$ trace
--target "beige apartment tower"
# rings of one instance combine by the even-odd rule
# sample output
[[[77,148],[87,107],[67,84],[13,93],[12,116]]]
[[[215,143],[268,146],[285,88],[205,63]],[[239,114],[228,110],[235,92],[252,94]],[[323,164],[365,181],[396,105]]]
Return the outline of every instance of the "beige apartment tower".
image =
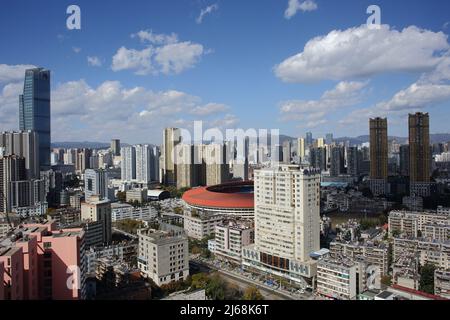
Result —
[[[304,278],[311,278],[315,276],[317,263],[309,256],[320,249],[320,171],[293,165],[283,165],[277,168],[265,169],[255,171],[254,195],[255,199],[255,245],[243,248],[243,263],[244,267],[254,268],[304,284]]]
[[[162,162],[163,166],[162,169],[163,173],[162,180],[164,184],[169,185],[176,185],[176,168],[174,158],[174,153],[176,145],[181,142],[181,136],[180,129],[176,128],[165,128],[163,134],[162,158],[163,158]]]
[[[370,186],[371,190],[374,195],[382,195],[386,193],[386,189],[388,174],[388,131],[387,118],[379,118],[370,119],[369,123],[370,129]]]
[[[410,168],[409,166],[410,180],[410,193],[419,196],[430,196],[431,157],[429,127],[429,113],[418,113],[409,115],[409,160]]]

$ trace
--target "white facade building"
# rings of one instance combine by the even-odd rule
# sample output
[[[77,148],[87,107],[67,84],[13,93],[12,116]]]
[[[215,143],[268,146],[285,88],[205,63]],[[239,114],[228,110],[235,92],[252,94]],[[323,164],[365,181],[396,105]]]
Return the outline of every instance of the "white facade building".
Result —
[[[136,178],[136,150],[135,148],[131,146],[126,146],[128,147],[122,147],[121,150],[121,180],[124,181],[130,182],[135,180]]]
[[[138,261],[138,267],[144,277],[152,279],[158,286],[172,282],[182,280],[186,280],[189,274],[189,258],[188,239],[181,228],[177,228],[173,226],[169,226],[162,224],[164,230],[144,229],[138,231],[139,240]]]
[[[135,220],[149,220],[153,219],[157,217],[157,212],[155,208],[151,206],[143,207],[136,207],[136,208],[129,204],[125,203],[111,203],[112,218],[112,222],[130,219]]]
[[[316,273],[317,262],[311,258],[310,254],[320,249],[320,172],[314,169],[307,169],[292,165],[284,166],[270,169],[255,170],[255,245],[243,248],[243,263],[244,267],[254,268],[284,277],[290,280],[304,283],[304,278],[312,278]]]

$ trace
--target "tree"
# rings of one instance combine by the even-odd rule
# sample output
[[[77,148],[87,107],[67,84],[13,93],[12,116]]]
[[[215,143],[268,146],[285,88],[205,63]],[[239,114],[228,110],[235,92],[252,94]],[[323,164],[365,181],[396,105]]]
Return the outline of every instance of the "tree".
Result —
[[[191,285],[192,289],[202,289],[206,288],[207,285],[209,280],[208,275],[204,273],[199,273],[191,276]]]
[[[213,275],[210,279],[206,287],[206,294],[210,299],[215,300],[224,300],[225,298],[226,285],[224,281],[217,275]]]
[[[387,275],[385,275],[381,277],[381,284],[385,285],[386,286],[391,286],[392,282],[392,280],[391,276]]]
[[[420,273],[420,277],[419,290],[427,293],[434,294],[434,274],[436,267],[433,265],[428,263],[421,267],[419,273]]]
[[[263,296],[257,288],[253,286],[246,288],[244,295],[243,296],[243,300],[253,300],[251,301],[260,300],[264,300]]]
[[[118,191],[117,194],[117,198],[119,202],[126,202],[126,192],[124,192]]]

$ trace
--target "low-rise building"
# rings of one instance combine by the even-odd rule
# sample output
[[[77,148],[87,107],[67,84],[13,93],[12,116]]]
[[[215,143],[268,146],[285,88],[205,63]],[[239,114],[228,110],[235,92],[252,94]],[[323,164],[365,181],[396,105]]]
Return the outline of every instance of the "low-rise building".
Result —
[[[450,270],[437,269],[436,271],[435,269],[434,280],[434,289],[435,295],[448,299],[450,299]]]
[[[424,265],[428,263],[432,264],[439,268],[446,269],[450,269],[450,241],[440,242],[435,240],[431,240],[420,238],[394,238],[393,251],[393,261],[395,262],[404,256],[417,256],[419,260],[420,265]]]
[[[200,240],[204,238],[212,235],[215,231],[215,227],[223,222],[224,217],[220,215],[209,214],[194,210],[185,211],[184,216],[184,228],[188,237]]]
[[[242,247],[254,244],[254,230],[253,221],[227,220],[215,227],[215,249],[214,253],[217,258],[226,260],[240,265],[242,261]]]
[[[427,224],[423,226],[422,235],[422,237],[427,239],[440,241],[441,242],[449,241],[450,239],[450,225],[448,224],[439,223],[435,223],[433,224]]]
[[[334,299],[343,300],[351,300],[356,298],[357,294],[357,268],[354,262],[343,257],[337,258],[327,257],[319,260],[317,266],[317,292],[321,295]]]
[[[148,197],[147,193],[147,189],[143,188],[136,188],[134,189],[133,189],[126,191],[126,202],[135,202],[142,203],[147,202]]]
[[[111,203],[112,222],[130,219],[135,220],[151,220],[157,217],[158,214],[155,208],[151,206],[139,207],[133,207],[132,205],[125,203]]]
[[[420,278],[419,271],[419,267],[418,258],[413,255],[405,254],[396,260],[393,266],[393,283],[400,286],[411,289],[418,290]]]
[[[388,259],[388,247],[386,244],[382,243],[364,242],[366,243],[354,243],[332,242],[330,245],[330,254],[334,256],[335,255],[341,255],[349,258],[355,260],[364,260],[369,264],[379,266],[381,274],[387,274],[389,270]]]
[[[81,219],[81,210],[70,207],[66,207],[64,208],[57,209],[53,211],[52,211],[48,214],[48,218],[56,222],[56,224],[60,227],[68,226],[76,223],[80,221]]]
[[[137,243],[122,243],[104,247],[100,247],[96,248],[92,247],[86,250],[87,274],[91,275],[95,274],[96,270],[97,264],[98,259],[105,257],[111,257],[119,261],[127,262],[127,263],[131,262],[133,258],[137,255]]]
[[[158,230],[149,228],[138,230],[139,243],[138,258],[138,266],[143,276],[152,280],[159,286],[180,280],[186,280],[189,274],[189,258],[188,239],[183,230],[177,227],[165,224],[161,224]]]
[[[389,232],[391,236],[395,232],[403,235],[407,237],[419,237],[419,231],[422,232],[425,225],[434,224],[450,224],[450,216],[434,212],[405,211],[390,211],[388,220],[389,228]]]
[[[193,301],[198,301],[207,300],[206,296],[206,292],[205,289],[201,289],[196,291],[188,292],[190,291],[182,292],[178,292],[174,293],[163,299],[161,300],[175,300],[180,301],[184,300]]]

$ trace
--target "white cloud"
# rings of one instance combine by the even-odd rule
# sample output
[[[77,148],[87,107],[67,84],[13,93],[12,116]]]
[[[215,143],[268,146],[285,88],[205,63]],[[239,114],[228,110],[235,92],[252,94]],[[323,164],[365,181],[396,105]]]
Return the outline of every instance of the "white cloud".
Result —
[[[178,35],[174,33],[172,33],[169,35],[161,34],[157,34],[155,33],[151,30],[142,30],[130,36],[133,38],[139,38],[141,42],[146,43],[146,42],[158,45],[172,44],[178,42]]]
[[[216,128],[224,130],[227,129],[235,129],[239,122],[239,118],[236,116],[232,114],[227,114],[222,118],[220,118],[210,122],[207,122],[207,126],[211,128]]]
[[[87,58],[88,64],[89,66],[93,66],[98,67],[102,66],[102,63],[99,57],[93,56],[88,56]]]
[[[393,96],[391,100],[378,104],[376,108],[388,111],[417,110],[428,107],[450,100],[450,85],[440,84],[426,84],[414,83],[406,89],[400,91]]]
[[[318,7],[314,0],[308,0],[304,1],[296,0],[289,0],[288,4],[288,8],[286,10],[284,15],[286,19],[289,19],[296,15],[296,13],[300,10],[304,12],[312,11],[317,10]]]
[[[72,47],[72,49],[76,54],[77,52],[77,54],[81,52],[82,49],[79,47]]]
[[[441,52],[449,50],[450,46],[447,40],[447,36],[442,32],[435,32],[411,26],[400,31],[391,28],[387,25],[383,25],[380,29],[370,29],[365,25],[345,30],[335,30],[324,36],[314,38],[307,42],[303,51],[287,59],[275,67],[274,71],[277,77],[286,82],[295,82],[304,83],[325,80],[342,80],[360,77],[365,77],[388,72],[423,72],[432,69],[442,61]]]
[[[198,24],[201,24],[203,20],[204,17],[208,14],[212,13],[213,11],[217,11],[219,8],[218,4],[213,4],[209,6],[208,6],[200,11],[200,13],[196,20],[197,25]]]
[[[31,65],[12,65],[0,64],[0,83],[19,81],[23,82],[24,76],[27,69],[35,68],[35,66]]]
[[[151,73],[153,70],[151,63],[151,58],[154,52],[153,48],[150,47],[142,50],[128,49],[122,46],[113,57],[112,66],[112,71],[134,70],[136,74],[141,75],[145,75]]]
[[[162,129],[167,126],[188,124],[194,120],[202,120],[204,116],[213,115],[197,112],[206,106],[213,106],[214,114],[219,114],[224,112],[226,108],[221,109],[216,106],[222,105],[215,103],[204,103],[200,97],[176,90],[158,91],[149,90],[142,87],[125,88],[119,81],[105,81],[97,87],[91,87],[83,80],[78,80],[61,84],[52,91],[52,126],[53,134],[59,140],[93,140],[107,141],[113,136],[120,136],[124,141],[135,142],[159,142]],[[231,123],[232,117],[226,117],[225,125]]]
[[[207,104],[202,106],[198,106],[194,108],[191,112],[191,113],[195,115],[204,116],[213,114],[218,113],[225,112],[229,110],[229,108],[227,105],[215,103],[209,103]]]
[[[317,100],[293,100],[285,101],[280,104],[280,111],[282,115],[282,120],[287,121],[310,121],[310,123],[318,123],[328,114],[338,108],[342,108],[352,106],[358,104],[361,100],[368,82],[340,82],[331,90],[327,91]]]
[[[185,70],[193,67],[198,61],[203,54],[204,50],[202,45],[189,42],[180,42],[182,43],[169,44],[162,47],[157,48],[155,57],[155,61],[159,64],[161,72],[165,74],[178,74]]]
[[[378,116],[387,117],[392,121],[404,120],[408,113],[412,113],[426,109],[450,101],[450,57],[445,56],[435,68],[429,72],[422,74],[418,80],[406,88],[399,91],[389,100],[380,102],[370,107],[353,111],[339,122],[344,125],[363,123],[369,118]]]
[[[17,130],[19,125],[18,120],[18,110],[19,106],[18,99],[19,94],[21,94],[23,90],[23,83],[9,83],[3,87],[3,88],[0,92],[0,126],[2,131],[11,130]]]
[[[200,59],[202,55],[208,53],[201,44],[198,44],[187,41],[179,43],[177,34],[166,35],[162,34],[155,34],[151,31],[141,31],[131,36],[140,38],[144,42],[148,42],[147,47],[141,50],[131,49],[124,47],[119,48],[113,57],[112,66],[112,71],[132,70],[138,75],[145,75],[152,74],[156,75],[160,73],[167,74],[178,74],[195,66]]]

